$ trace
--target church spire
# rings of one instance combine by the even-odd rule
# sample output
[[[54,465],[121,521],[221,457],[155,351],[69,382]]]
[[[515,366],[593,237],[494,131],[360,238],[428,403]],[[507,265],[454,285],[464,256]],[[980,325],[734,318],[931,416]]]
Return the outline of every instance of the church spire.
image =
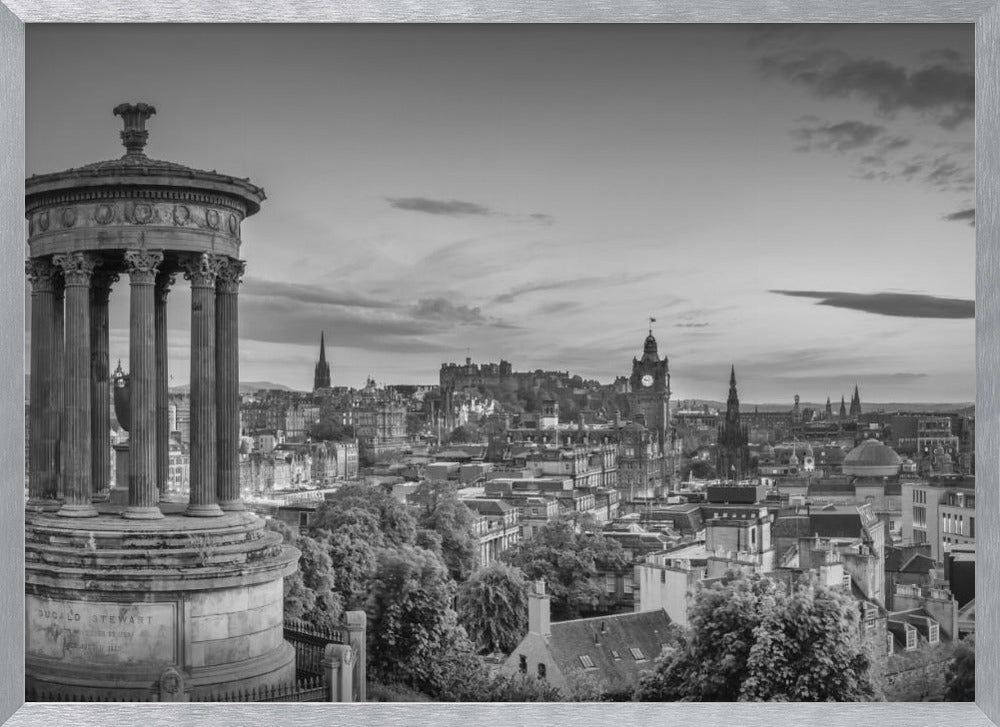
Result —
[[[856,384],[855,386],[849,413],[851,417],[858,417],[861,413],[861,402],[858,387]]]
[[[321,389],[329,389],[331,385],[330,380],[330,372],[329,365],[326,359],[325,350],[325,332],[321,332],[320,349],[319,358],[314,371],[314,391]]]
[[[730,385],[731,389],[735,389],[736,386],[735,371],[734,363],[731,367],[731,372]]]

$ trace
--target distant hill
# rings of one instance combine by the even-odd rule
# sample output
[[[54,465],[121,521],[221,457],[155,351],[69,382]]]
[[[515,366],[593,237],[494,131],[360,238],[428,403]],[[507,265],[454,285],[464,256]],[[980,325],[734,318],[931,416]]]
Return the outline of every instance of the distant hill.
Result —
[[[271,390],[294,391],[292,388],[285,385],[264,381],[258,382],[240,382],[239,387],[239,393],[244,394],[252,393],[262,390]],[[190,385],[183,385],[169,388],[171,393],[188,393],[190,390]]]
[[[911,402],[891,402],[883,403],[862,401],[862,409],[863,413],[907,411],[908,412],[928,412],[932,413],[945,412],[958,412],[962,414],[973,414],[975,406],[972,402],[943,403]],[[789,403],[780,404],[766,403],[749,403],[740,401],[740,412],[752,412],[755,408],[761,412],[790,412],[793,405]],[[695,399],[697,405],[705,405],[723,411],[726,406],[725,402],[719,401]],[[825,410],[825,401],[821,403],[800,401],[800,409],[809,408],[820,411]],[[835,414],[839,411],[839,401],[831,403]]]

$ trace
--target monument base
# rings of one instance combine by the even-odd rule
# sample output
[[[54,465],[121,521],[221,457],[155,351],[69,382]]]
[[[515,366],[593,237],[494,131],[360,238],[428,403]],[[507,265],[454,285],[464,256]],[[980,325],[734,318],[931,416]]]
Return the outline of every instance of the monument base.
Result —
[[[99,505],[100,515],[84,520],[72,520],[45,513],[28,513],[26,520],[26,693],[28,700],[105,700],[144,701],[204,699],[295,682],[295,650],[283,639],[283,578],[295,571],[299,551],[282,544],[280,536],[264,529],[262,520],[250,512],[228,513],[210,520],[184,517],[183,506],[167,507],[161,520],[123,520],[119,507]]]

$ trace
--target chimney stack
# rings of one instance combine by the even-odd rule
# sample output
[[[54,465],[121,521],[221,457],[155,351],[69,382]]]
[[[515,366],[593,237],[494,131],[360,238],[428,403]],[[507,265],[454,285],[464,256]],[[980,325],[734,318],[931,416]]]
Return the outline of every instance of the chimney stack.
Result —
[[[551,597],[545,592],[545,582],[542,578],[533,582],[533,588],[528,597],[529,615],[528,631],[547,638],[551,635],[550,622],[550,605]]]

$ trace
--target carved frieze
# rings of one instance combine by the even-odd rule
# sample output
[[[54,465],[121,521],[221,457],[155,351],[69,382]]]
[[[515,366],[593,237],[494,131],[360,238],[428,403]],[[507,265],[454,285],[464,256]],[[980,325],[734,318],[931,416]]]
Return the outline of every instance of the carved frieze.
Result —
[[[101,227],[116,225],[154,226],[202,230],[239,239],[241,215],[226,209],[224,205],[187,204],[170,201],[142,200],[127,200],[93,202],[65,206],[55,210],[45,209],[28,215],[29,236],[62,229]]]

